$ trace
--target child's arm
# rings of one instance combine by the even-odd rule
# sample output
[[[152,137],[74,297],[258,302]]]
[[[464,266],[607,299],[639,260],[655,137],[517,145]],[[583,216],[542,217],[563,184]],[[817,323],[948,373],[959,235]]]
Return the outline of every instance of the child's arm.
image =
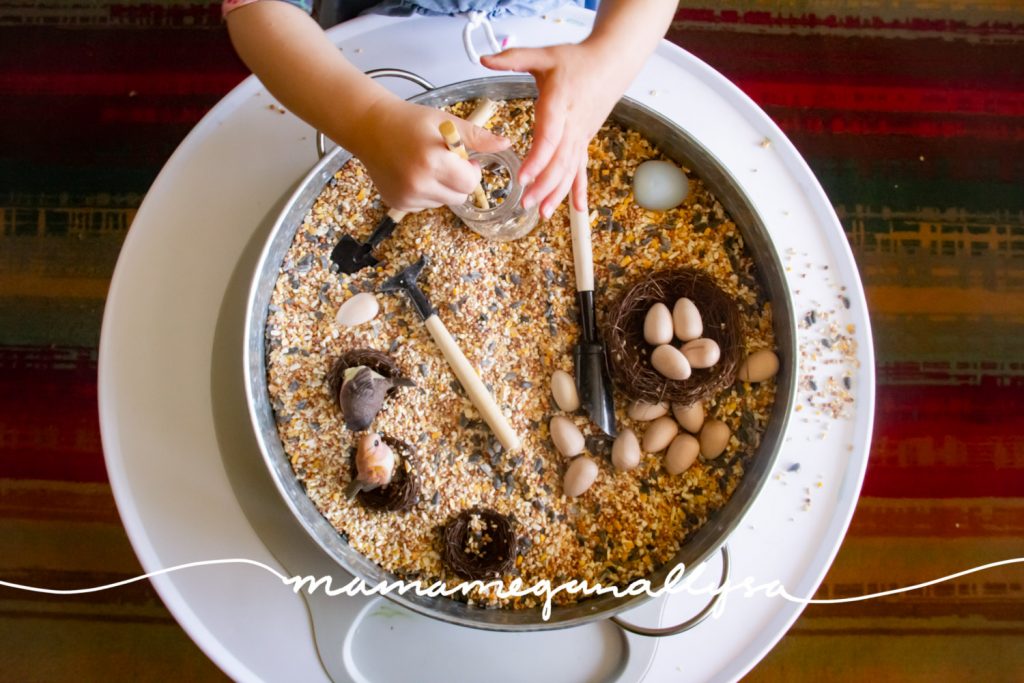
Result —
[[[449,152],[437,130],[441,121],[453,118],[468,147],[482,151],[494,151],[508,147],[508,141],[435,109],[406,103],[349,63],[312,18],[295,5],[269,0],[241,6],[227,14],[228,30],[237,53],[276,98],[291,111],[358,157],[366,166],[386,205],[406,212],[446,204],[461,204],[481,179],[478,167]]]
[[[540,95],[537,103],[533,145],[521,169],[520,180],[525,184],[532,180],[534,185],[524,193],[524,204],[539,204],[543,215],[550,216],[569,190],[589,143],[667,29],[678,4],[677,0],[601,0],[591,35],[578,45],[562,45],[544,48],[521,48],[482,58],[483,65],[496,70],[528,71],[535,77]],[[584,186],[579,182],[573,191],[573,204],[582,211],[585,203]]]

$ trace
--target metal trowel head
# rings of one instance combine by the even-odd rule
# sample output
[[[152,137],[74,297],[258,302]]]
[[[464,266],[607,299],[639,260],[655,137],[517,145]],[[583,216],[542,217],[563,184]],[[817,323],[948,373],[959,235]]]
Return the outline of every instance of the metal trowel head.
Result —
[[[604,346],[600,344],[581,342],[574,348],[574,360],[576,384],[581,403],[587,410],[592,421],[606,434],[612,437],[616,436],[616,423],[611,381],[607,373]]]

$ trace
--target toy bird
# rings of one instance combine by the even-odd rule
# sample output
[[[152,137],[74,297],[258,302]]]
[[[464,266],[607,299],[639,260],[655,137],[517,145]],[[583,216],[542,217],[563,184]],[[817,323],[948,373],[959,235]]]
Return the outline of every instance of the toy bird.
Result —
[[[345,369],[341,387],[339,391],[339,405],[347,428],[354,431],[362,431],[368,429],[381,409],[387,393],[395,386],[416,386],[413,381],[404,377],[387,378],[365,366],[358,366]]]
[[[359,492],[372,490],[382,486],[387,486],[391,481],[396,468],[398,459],[395,453],[382,439],[379,434],[371,432],[361,436],[358,442],[355,459],[357,474],[346,488],[345,494],[349,498],[355,497]]]

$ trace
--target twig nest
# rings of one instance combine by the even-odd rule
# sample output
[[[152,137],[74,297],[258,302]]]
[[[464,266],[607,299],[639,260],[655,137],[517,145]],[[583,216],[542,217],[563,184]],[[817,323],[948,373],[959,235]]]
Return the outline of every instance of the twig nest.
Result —
[[[665,303],[657,302],[649,309],[644,319],[644,338],[647,343],[653,346],[668,344],[673,341],[673,322],[672,315]]]
[[[737,303],[707,275],[694,269],[681,268],[663,270],[644,277],[626,291],[609,309],[605,334],[614,385],[631,399],[641,399],[649,403],[667,402],[688,405],[709,397],[733,383],[742,351],[742,324]],[[643,330],[646,314],[657,302],[674,307],[682,299],[687,299],[699,310],[701,328],[696,337],[713,340],[719,349],[719,361],[707,368],[691,368],[691,373],[682,380],[663,375],[653,364],[653,352],[659,348],[669,348],[658,353],[660,365],[666,357],[676,364],[677,378],[686,373],[679,372],[679,356],[689,365],[683,352],[671,345],[652,347],[644,338]],[[684,334],[692,334],[697,329],[691,329]]]
[[[640,444],[636,435],[631,429],[622,429],[616,438],[612,446],[611,458],[613,466],[620,471],[628,471],[634,469],[639,465],[641,454]]]
[[[666,470],[673,475],[681,474],[691,467],[696,460],[700,452],[700,444],[697,438],[690,434],[684,433],[676,436],[670,444],[663,461]]]
[[[737,374],[738,379],[746,382],[757,383],[765,381],[776,375],[780,365],[778,357],[774,352],[768,349],[763,349],[753,353],[745,359],[741,365]]]
[[[557,370],[552,374],[551,383],[551,388],[552,394],[557,405],[562,411],[570,413],[574,412],[579,409],[581,404],[575,382],[572,375],[562,370]]]
[[[400,512],[411,508],[419,501],[420,485],[417,469],[418,460],[415,449],[406,442],[387,435],[381,435],[381,439],[388,445],[399,459],[390,482],[386,485],[367,491],[360,491],[356,496],[356,500],[366,508],[383,511]],[[356,462],[356,450],[352,448],[350,460],[350,477],[355,478],[358,473]]]
[[[517,540],[513,520],[491,509],[475,507],[464,511],[447,523],[442,534],[442,560],[446,567],[459,576],[471,580],[482,580],[499,578],[513,569],[517,550]]]
[[[565,457],[573,457],[578,455],[585,449],[585,438],[580,430],[571,419],[564,416],[553,416],[549,424],[550,436],[557,450]]]
[[[592,485],[596,479],[599,471],[597,464],[587,456],[580,456],[572,461],[566,471],[563,481],[563,493],[568,497],[578,497],[587,491]]]
[[[343,326],[354,326],[362,324],[371,320],[378,314],[380,306],[376,296],[370,292],[361,292],[348,299],[340,306],[336,316],[336,322]]]
[[[658,403],[651,403],[638,399],[631,404],[626,413],[631,420],[645,422],[652,421],[665,415],[668,413],[668,404],[662,402]]]
[[[679,427],[675,420],[671,417],[666,416],[658,419],[650,424],[644,434],[643,441],[643,451],[650,453],[655,453],[666,449],[679,432]]]
[[[699,432],[704,422],[705,416],[704,406],[702,401],[697,401],[689,405],[685,405],[678,403],[672,404],[672,411],[673,415],[679,424],[688,432],[695,434]]]
[[[682,351],[668,344],[664,344],[655,348],[651,355],[650,363],[657,372],[667,379],[678,380],[686,380],[692,375],[692,366]]]
[[[709,460],[717,458],[725,451],[731,436],[731,431],[727,424],[718,420],[713,419],[705,422],[699,434],[700,452],[703,457]]]

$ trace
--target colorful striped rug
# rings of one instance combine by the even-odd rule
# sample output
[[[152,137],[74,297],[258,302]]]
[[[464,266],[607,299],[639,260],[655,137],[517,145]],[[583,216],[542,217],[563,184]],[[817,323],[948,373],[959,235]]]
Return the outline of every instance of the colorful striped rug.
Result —
[[[719,69],[766,109],[803,152],[836,207],[865,280],[876,338],[879,381],[876,429],[867,482],[848,537],[818,595],[839,598],[922,581],[995,560],[1024,556],[1024,114],[1024,5],[1018,0],[737,0],[683,1],[668,37]],[[247,74],[229,46],[216,3],[25,0],[0,3],[0,578],[58,587],[81,587],[129,578],[140,571],[118,518],[105,476],[96,409],[96,357],[101,311],[117,253],[141,198],[178,142],[214,103]],[[748,676],[750,681],[1024,681],[1024,571],[1009,567],[877,601],[809,608],[775,650]],[[0,590],[0,681],[223,680],[223,676],[183,634],[147,583],[70,599]]]

